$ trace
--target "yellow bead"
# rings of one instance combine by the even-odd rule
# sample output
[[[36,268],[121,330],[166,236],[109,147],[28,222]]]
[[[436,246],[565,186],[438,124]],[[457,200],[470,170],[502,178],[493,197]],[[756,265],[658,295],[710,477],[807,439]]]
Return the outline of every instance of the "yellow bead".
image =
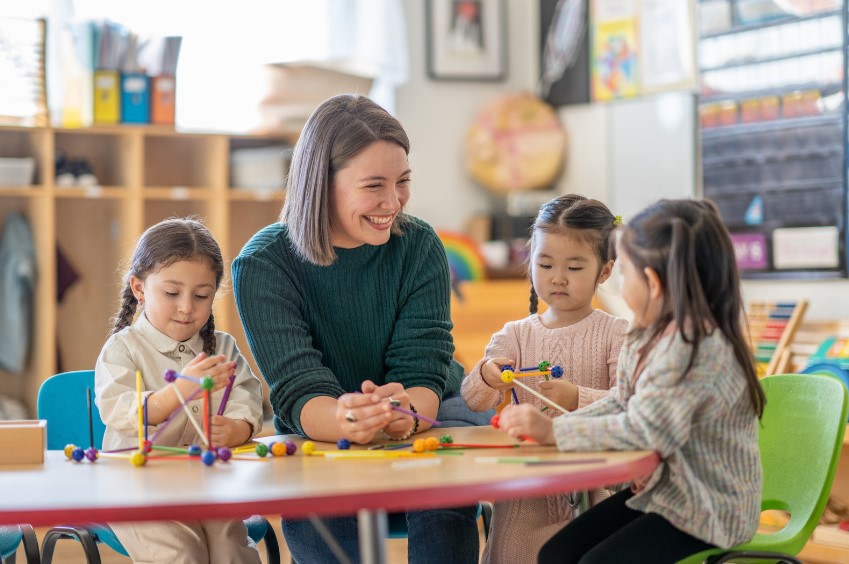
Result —
[[[306,455],[312,455],[316,450],[316,446],[314,442],[310,441],[305,441],[301,447],[302,452]]]
[[[144,452],[137,450],[132,453],[130,460],[133,465],[137,467],[144,466],[147,458]]]
[[[514,377],[514,372],[510,370],[506,370],[501,373],[501,377],[502,381],[506,383],[510,383],[513,381]]]
[[[413,443],[413,452],[420,453],[424,452],[425,450],[425,440],[423,439],[416,439]]]
[[[66,458],[70,459],[72,458],[72,454],[73,450],[77,447],[73,444],[67,444],[64,448],[64,453],[66,457]]]

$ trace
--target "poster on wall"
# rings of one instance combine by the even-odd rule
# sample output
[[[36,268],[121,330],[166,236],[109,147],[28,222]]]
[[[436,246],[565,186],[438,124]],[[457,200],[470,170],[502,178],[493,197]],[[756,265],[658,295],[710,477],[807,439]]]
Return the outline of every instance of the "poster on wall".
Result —
[[[639,21],[642,32],[640,36],[640,68],[641,90],[645,93],[678,89],[696,89],[694,35],[694,11],[692,2],[680,0],[641,0],[640,4]]]
[[[589,41],[589,0],[540,0],[540,19],[541,57],[540,61],[541,75],[539,89],[539,94],[545,101],[554,106],[573,104],[584,104],[590,102]]]
[[[640,94],[639,72],[637,0],[592,0],[591,59],[590,63],[592,100],[601,102],[634,97]]]

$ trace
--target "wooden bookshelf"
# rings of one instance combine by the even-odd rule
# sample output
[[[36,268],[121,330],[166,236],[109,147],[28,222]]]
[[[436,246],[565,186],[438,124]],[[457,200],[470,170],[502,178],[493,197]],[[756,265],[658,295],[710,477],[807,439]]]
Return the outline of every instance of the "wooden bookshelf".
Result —
[[[38,271],[31,345],[27,366],[23,375],[11,375],[0,370],[0,394],[18,398],[35,414],[37,393],[42,381],[58,371],[57,339],[62,370],[91,369],[107,336],[111,318],[117,307],[123,265],[141,231],[167,217],[193,214],[199,216],[216,236],[228,265],[253,233],[276,220],[283,202],[284,190],[254,191],[230,184],[230,152],[241,147],[292,146],[298,134],[270,135],[182,134],[171,129],[153,126],[106,126],[83,129],[0,127],[0,157],[35,157],[37,164],[33,186],[0,186],[0,228],[9,212],[19,212],[29,220],[35,240]],[[83,158],[91,165],[99,185],[66,187],[55,184],[54,163],[58,149],[73,158]],[[235,336],[241,349],[254,367],[230,291],[219,293],[215,304],[216,327]],[[68,290],[61,304],[57,303],[57,245],[81,277]]]

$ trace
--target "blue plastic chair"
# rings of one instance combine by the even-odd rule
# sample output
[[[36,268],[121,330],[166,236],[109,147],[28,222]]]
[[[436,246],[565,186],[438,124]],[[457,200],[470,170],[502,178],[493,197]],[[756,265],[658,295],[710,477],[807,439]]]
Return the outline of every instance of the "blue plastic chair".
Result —
[[[27,564],[37,564],[41,562],[39,552],[38,541],[32,527],[28,525],[16,525],[12,526],[0,526],[0,563],[5,564],[15,564],[16,560],[16,553],[20,544],[23,543]]]
[[[87,405],[87,389],[94,391],[94,370],[84,370],[57,374],[44,381],[39,390],[37,401],[38,418],[47,420],[47,450],[63,450],[68,443],[85,448],[89,446],[89,435]],[[74,538],[81,542],[88,564],[100,564],[100,558],[97,543],[104,543],[117,553],[127,556],[127,552],[110,528],[104,524],[88,523],[83,525],[56,526],[46,533],[42,541],[42,561],[46,564],[51,564],[56,541],[65,538]],[[254,515],[244,521],[249,537],[257,544],[264,539],[268,564],[280,564],[280,555],[278,541],[272,526],[263,516]],[[100,450],[105,429],[97,407],[92,398],[92,427],[94,446]]]

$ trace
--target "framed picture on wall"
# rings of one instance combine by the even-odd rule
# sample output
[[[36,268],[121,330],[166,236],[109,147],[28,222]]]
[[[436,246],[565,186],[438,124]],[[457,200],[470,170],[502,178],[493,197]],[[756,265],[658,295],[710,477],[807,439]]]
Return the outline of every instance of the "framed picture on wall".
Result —
[[[472,81],[502,81],[506,75],[506,41],[504,0],[427,0],[425,4],[426,14],[426,46],[428,74],[434,80]]]

